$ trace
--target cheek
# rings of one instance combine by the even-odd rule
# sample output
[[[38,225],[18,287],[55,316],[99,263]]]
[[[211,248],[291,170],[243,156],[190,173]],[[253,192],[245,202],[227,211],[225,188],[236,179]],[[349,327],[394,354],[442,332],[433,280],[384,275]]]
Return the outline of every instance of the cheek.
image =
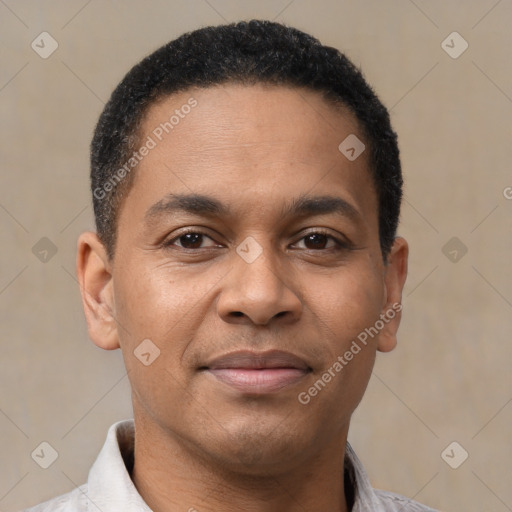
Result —
[[[133,356],[138,347],[144,340],[149,339],[158,347],[160,353],[156,362],[171,371],[173,375],[185,377],[184,373],[186,369],[182,368],[183,356],[195,335],[197,330],[204,321],[210,307],[209,294],[214,289],[215,283],[221,279],[222,274],[207,275],[203,272],[199,275],[193,275],[185,269],[170,268],[169,266],[151,266],[144,262],[139,265],[122,266],[115,278],[114,291],[120,343],[128,369],[139,369],[139,362]]]
[[[326,280],[321,291],[312,294],[314,305],[313,315],[323,333],[322,367],[317,370],[308,387],[301,390],[302,394],[298,396],[299,403],[303,404],[310,409],[311,416],[317,415],[329,428],[336,430],[348,424],[350,416],[361,400],[370,378],[375,359],[377,338],[368,336],[365,330],[374,325],[378,319],[382,306],[383,286],[372,272],[363,274],[347,270],[346,274]]]
[[[114,282],[116,313],[118,321],[120,325],[119,333],[121,344],[134,343],[140,338],[150,338],[154,335],[153,331],[154,327],[158,325],[158,311],[162,303],[160,292],[161,288],[145,275],[139,275],[134,272],[126,272],[119,275],[115,275]]]
[[[175,322],[175,317],[183,316],[186,306],[193,294],[193,290],[189,290],[188,295],[184,295],[186,288],[175,281],[174,275],[164,269],[149,268],[145,264],[125,266],[114,277],[114,287],[116,314],[119,320],[126,328],[125,332],[121,329],[120,334],[121,338],[140,336],[146,337],[157,336],[160,331],[170,328]]]
[[[346,342],[356,337],[362,331],[375,323],[379,316],[384,302],[384,283],[378,272],[368,267],[358,270],[353,267],[340,270],[338,276],[326,278],[319,286],[312,287],[308,293],[314,314],[318,316],[329,326],[330,330],[341,345],[335,348],[341,349]]]
[[[183,398],[183,390],[186,379],[180,367],[181,357],[190,338],[184,318],[187,306],[190,310],[191,296],[184,296],[184,286],[178,287],[171,277],[170,272],[153,268],[149,271],[147,267],[139,272],[133,267],[117,274],[114,289],[118,330],[122,352],[132,389],[134,400],[152,416],[158,416],[158,411],[175,407]]]

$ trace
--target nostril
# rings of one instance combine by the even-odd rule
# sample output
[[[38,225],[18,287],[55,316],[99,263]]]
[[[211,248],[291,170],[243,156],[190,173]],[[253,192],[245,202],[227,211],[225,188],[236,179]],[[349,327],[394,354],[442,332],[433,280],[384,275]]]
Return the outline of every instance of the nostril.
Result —
[[[235,311],[231,313],[233,316],[240,317],[244,315],[244,313],[239,311]]]

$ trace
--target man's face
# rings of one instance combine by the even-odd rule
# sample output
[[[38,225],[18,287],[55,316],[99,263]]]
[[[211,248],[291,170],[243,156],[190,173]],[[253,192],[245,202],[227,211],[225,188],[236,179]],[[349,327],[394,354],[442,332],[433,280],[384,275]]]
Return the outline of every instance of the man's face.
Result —
[[[368,150],[352,161],[338,150],[339,144],[352,133],[364,142],[364,137],[352,115],[335,108],[314,92],[284,87],[227,85],[175,94],[152,106],[145,117],[140,138],[142,145],[151,137],[156,144],[139,163],[133,184],[119,215],[116,251],[112,267],[111,294],[118,338],[132,385],[135,417],[205,457],[246,472],[272,463],[282,467],[343,443],[351,415],[364,393],[378,348],[382,332],[359,344],[361,350],[338,371],[332,367],[353,345],[353,341],[391,307],[401,285],[390,287],[379,243],[377,196],[368,168]],[[148,339],[160,349],[160,355],[147,367],[133,354],[142,341]],[[182,113],[168,133],[157,129],[177,111]],[[330,367],[331,380],[308,392]],[[154,356],[150,343],[144,355],[149,362]],[[182,110],[192,97],[198,104]]]

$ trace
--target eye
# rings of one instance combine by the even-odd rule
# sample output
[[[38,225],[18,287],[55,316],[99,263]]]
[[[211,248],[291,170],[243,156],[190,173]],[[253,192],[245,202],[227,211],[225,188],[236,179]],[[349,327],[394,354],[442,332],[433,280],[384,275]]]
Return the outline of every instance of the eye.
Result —
[[[299,245],[298,249],[318,250],[335,249],[339,249],[346,248],[348,244],[341,241],[329,234],[321,231],[316,231],[309,233],[300,239],[295,246]]]
[[[198,249],[212,247],[218,247],[219,245],[211,238],[204,233],[199,232],[195,231],[188,231],[190,232],[183,233],[176,237],[166,242],[165,247],[174,246],[180,247],[186,249]]]

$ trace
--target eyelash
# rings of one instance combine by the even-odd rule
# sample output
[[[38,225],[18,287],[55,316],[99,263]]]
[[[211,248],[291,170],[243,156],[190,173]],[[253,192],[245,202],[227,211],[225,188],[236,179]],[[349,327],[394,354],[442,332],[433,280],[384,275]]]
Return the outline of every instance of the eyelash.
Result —
[[[331,250],[338,251],[347,250],[351,248],[351,244],[350,243],[337,238],[325,230],[317,229],[318,230],[311,231],[302,236],[295,244],[304,239],[308,236],[316,234],[325,236],[336,243],[334,247],[319,249],[306,249],[304,250],[317,251],[327,251]],[[172,248],[173,246],[186,251],[197,251],[203,249],[211,249],[214,247],[200,248],[187,248],[179,246],[174,246],[174,243],[182,237],[188,234],[193,234],[208,238],[215,242],[213,238],[206,233],[196,229],[190,229],[183,232],[171,239],[164,242],[163,245],[166,248]]]

